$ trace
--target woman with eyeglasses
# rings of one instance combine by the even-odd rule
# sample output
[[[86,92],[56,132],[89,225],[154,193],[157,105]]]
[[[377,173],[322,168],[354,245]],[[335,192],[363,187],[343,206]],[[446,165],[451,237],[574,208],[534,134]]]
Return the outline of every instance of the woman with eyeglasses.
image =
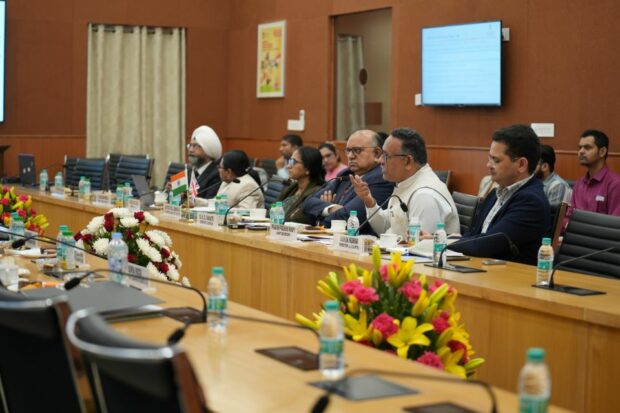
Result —
[[[260,179],[257,172],[250,167],[250,162],[246,153],[240,150],[232,150],[224,154],[218,167],[220,177],[222,182],[216,195],[226,194],[229,206],[234,205],[253,191],[253,193],[236,206],[241,209],[264,208],[264,197],[262,189],[257,189],[260,185]]]
[[[342,163],[337,151],[337,150],[333,144],[326,142],[318,146],[322,157],[323,166],[326,172],[325,176],[325,180],[328,181],[334,178],[342,171],[348,167]]]
[[[282,201],[285,212],[285,221],[304,223],[312,226],[315,222],[303,213],[302,208],[303,202],[317,191],[318,191],[325,181],[321,153],[317,148],[301,146],[297,149],[289,160],[288,165],[288,170],[290,179],[295,180],[293,184],[283,190],[276,201]]]

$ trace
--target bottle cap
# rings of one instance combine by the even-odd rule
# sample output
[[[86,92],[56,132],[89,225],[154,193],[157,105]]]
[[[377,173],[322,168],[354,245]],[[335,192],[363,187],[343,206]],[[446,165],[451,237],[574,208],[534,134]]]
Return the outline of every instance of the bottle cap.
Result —
[[[224,273],[224,268],[220,266],[215,266],[217,267],[212,267],[212,272],[211,270],[212,275],[216,276],[217,275],[223,275]]]
[[[324,309],[327,311],[338,311],[339,309],[339,302],[335,300],[329,300],[331,301],[326,301],[324,304]]]
[[[59,232],[64,232],[68,230],[68,226],[66,225],[60,225],[59,228]]]
[[[282,205],[283,205],[281,201],[277,201],[279,202],[276,202],[276,206],[278,207],[282,207]]]
[[[46,169],[42,169],[41,172],[42,174],[43,172],[47,173],[47,170]]]
[[[83,180],[87,178],[84,176],[80,176],[80,180]]]
[[[441,230],[445,229],[445,224],[443,223],[437,223],[436,229],[437,227],[438,231],[439,229],[443,229]]]
[[[73,236],[73,232],[71,231],[70,231],[66,230],[68,231],[63,231],[63,235],[67,237],[70,236],[72,237]]]
[[[551,245],[551,239],[547,237],[546,237],[542,239],[542,245]]]
[[[111,238],[112,240],[121,239],[122,239],[122,234],[117,232],[113,232],[115,233],[112,233]]]
[[[350,216],[357,216],[357,210],[351,210],[350,212]]]
[[[529,348],[527,352],[527,357],[528,361],[544,361],[545,357],[545,350],[542,348]]]

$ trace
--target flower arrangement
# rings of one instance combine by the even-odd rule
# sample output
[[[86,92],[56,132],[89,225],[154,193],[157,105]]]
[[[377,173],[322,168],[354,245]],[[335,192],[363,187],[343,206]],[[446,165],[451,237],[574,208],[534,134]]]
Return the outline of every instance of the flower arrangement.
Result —
[[[182,265],[180,258],[172,249],[172,241],[166,232],[155,230],[148,230],[149,226],[159,224],[158,219],[150,213],[142,211],[131,212],[126,208],[113,208],[104,215],[93,218],[86,228],[75,234],[76,246],[96,253],[103,256],[107,256],[110,239],[113,232],[118,232],[122,234],[123,240],[128,246],[128,262],[147,268],[150,276],[158,279],[175,282],[180,282],[185,285],[189,285],[189,280],[185,277],[181,277],[178,271]]]
[[[14,187],[2,186],[0,190],[1,213],[0,217],[5,226],[9,226],[11,219],[11,213],[16,212],[19,216],[23,218],[25,229],[35,232],[42,236],[44,231],[49,225],[47,219],[44,215],[38,214],[32,207],[32,198],[28,195],[20,195],[16,194]]]
[[[354,263],[344,268],[344,278],[332,272],[318,283],[318,290],[331,299],[339,301],[344,320],[345,335],[357,342],[395,353],[401,358],[414,360],[464,378],[472,376],[478,366],[484,363],[483,358],[473,358],[474,352],[469,340],[469,335],[460,321],[460,314],[456,310],[454,304],[457,297],[457,290],[442,281],[428,282],[425,275],[414,277],[412,268],[413,260],[403,262],[399,253],[392,254],[390,263],[382,265],[380,251],[376,246],[373,251],[374,272],[358,268]],[[295,317],[300,324],[318,331],[324,311],[322,311],[311,320],[298,313]]]

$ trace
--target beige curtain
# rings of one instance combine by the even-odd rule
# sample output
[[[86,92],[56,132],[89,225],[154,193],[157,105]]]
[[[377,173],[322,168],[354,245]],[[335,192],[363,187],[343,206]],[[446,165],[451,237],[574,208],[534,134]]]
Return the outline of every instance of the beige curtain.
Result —
[[[362,36],[348,36],[338,36],[337,41],[336,60],[337,58],[337,117],[337,122],[336,135],[338,139],[346,139],[354,131],[365,127],[364,98],[364,89],[359,80],[359,72],[364,67],[363,60]]]
[[[185,28],[156,28],[132,26],[117,26],[90,24],[88,40],[87,130],[86,152],[88,157],[104,157],[109,153],[146,154],[155,159],[151,185],[161,185],[169,161],[181,161],[184,155],[185,127]]]

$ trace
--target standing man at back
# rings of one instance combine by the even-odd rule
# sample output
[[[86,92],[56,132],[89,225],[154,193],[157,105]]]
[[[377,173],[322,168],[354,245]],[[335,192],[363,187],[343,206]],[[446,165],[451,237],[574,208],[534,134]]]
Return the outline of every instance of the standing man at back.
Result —
[[[597,130],[586,130],[581,135],[578,154],[579,163],[587,168],[586,175],[578,180],[574,186],[571,201],[571,206],[568,211],[567,218],[569,219],[574,209],[590,211],[604,214],[620,216],[620,176],[609,169],[606,163],[609,147],[609,140],[606,134]]]

